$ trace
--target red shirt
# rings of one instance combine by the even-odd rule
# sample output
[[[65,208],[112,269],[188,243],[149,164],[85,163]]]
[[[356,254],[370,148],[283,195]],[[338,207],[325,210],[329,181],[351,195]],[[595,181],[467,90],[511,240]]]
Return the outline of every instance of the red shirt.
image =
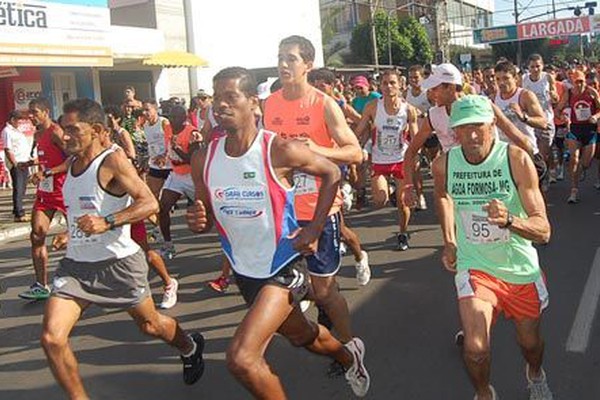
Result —
[[[37,152],[39,162],[43,170],[55,167],[63,163],[67,158],[62,149],[53,142],[52,138],[55,132],[61,128],[54,122],[50,127],[42,132],[37,139]],[[65,172],[47,178],[42,181],[38,187],[38,193],[43,192],[44,195],[62,196],[62,189],[66,176]]]

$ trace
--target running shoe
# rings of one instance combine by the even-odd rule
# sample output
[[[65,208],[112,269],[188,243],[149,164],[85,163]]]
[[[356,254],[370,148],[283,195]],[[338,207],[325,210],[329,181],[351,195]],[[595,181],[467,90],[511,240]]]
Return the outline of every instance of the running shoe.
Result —
[[[408,239],[409,241],[409,235],[406,233],[398,233],[397,238],[397,250],[401,251],[405,251],[408,250],[409,246]]]
[[[556,177],[557,181],[563,181],[564,179],[564,167],[559,167],[558,170],[557,175]]]
[[[531,379],[529,375],[529,366],[527,363],[526,368],[526,378],[528,383],[529,397],[530,400],[553,400],[553,396],[547,382],[545,371],[541,368],[541,376],[536,379]]]
[[[204,372],[204,363],[203,359],[204,339],[200,333],[192,333],[190,336],[196,346],[194,353],[188,357],[181,355],[180,357],[183,364],[183,379],[186,385],[191,385],[198,381]]]
[[[26,214],[25,215],[19,216],[15,216],[14,218],[14,222],[21,223],[26,222],[30,222],[31,220],[31,216]]]
[[[345,377],[355,395],[358,397],[364,397],[368,392],[370,384],[370,377],[364,364],[365,348],[364,344],[360,338],[353,338],[352,340],[344,345],[353,356],[353,365],[345,372]]]
[[[310,300],[304,300],[300,301],[299,305],[302,313],[305,313],[309,309],[313,302]]]
[[[464,332],[463,330],[459,330],[455,335],[454,337],[454,341],[457,346],[462,347],[464,343]]]
[[[174,244],[170,243],[171,244],[165,243],[162,247],[160,251],[161,255],[164,259],[172,260],[176,255],[176,252]]]
[[[578,191],[577,189],[572,189],[569,197],[567,201],[570,204],[575,204],[579,202]]]
[[[177,302],[177,298],[178,282],[175,278],[171,278],[171,283],[167,286],[165,288],[163,296],[162,301],[159,306],[159,308],[164,309],[169,309],[173,307]]]
[[[228,278],[222,275],[216,279],[208,283],[209,287],[210,287],[214,290],[220,293],[224,293],[227,292],[230,283]]]
[[[426,200],[423,194],[422,193],[419,197],[417,205],[416,210],[421,210],[419,211],[427,210],[428,207],[427,206]]]
[[[489,385],[490,390],[492,394],[492,400],[498,400],[499,398],[495,390],[492,385]],[[476,395],[474,398],[474,400],[478,400],[478,396]]]
[[[39,283],[40,282],[35,282],[30,288],[23,292],[18,295],[20,298],[28,300],[45,300],[49,298],[51,293],[50,288]]]
[[[340,256],[344,257],[347,253],[347,246],[342,240],[340,243],[339,253],[340,251]]]
[[[556,169],[551,169],[549,173],[548,182],[549,184],[553,184],[557,183],[557,173]]]
[[[325,327],[329,330],[331,330],[333,326],[333,324],[331,320],[325,311],[321,306],[317,306],[318,313],[318,317],[317,320],[319,324]]]
[[[356,270],[356,277],[359,285],[364,286],[368,284],[371,278],[371,270],[370,270],[368,254],[364,250],[360,252],[362,257],[361,260],[357,262],[355,266]]]

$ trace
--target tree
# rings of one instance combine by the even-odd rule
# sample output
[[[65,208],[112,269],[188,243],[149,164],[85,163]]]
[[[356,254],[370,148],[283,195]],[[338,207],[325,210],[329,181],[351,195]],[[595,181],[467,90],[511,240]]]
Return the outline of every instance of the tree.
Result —
[[[433,58],[433,51],[426,30],[415,18],[405,18],[400,21],[384,12],[377,12],[374,19],[379,63],[384,64],[402,65],[406,66],[418,63],[422,64],[430,63]],[[356,26],[353,31],[350,43],[351,54],[349,61],[354,63],[365,64],[372,64],[373,58],[370,23],[363,23]],[[392,57],[391,64],[389,57],[389,46],[391,42]]]

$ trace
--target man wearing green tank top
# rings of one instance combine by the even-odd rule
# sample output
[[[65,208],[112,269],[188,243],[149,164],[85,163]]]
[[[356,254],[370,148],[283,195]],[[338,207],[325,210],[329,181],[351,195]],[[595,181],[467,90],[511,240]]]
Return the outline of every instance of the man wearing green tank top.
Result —
[[[531,242],[546,243],[550,237],[550,227],[543,198],[538,186],[538,178],[531,157],[522,149],[494,139],[494,112],[489,101],[482,96],[470,95],[453,102],[449,123],[461,144],[435,160],[433,167],[435,186],[434,193],[442,228],[444,243],[442,259],[445,268],[455,274],[459,312],[464,332],[463,356],[467,370],[476,391],[475,399],[496,399],[497,395],[490,383],[490,333],[493,325],[500,313],[515,323],[518,343],[526,362],[525,373],[531,399],[553,399],[542,366],[544,343],[540,333],[541,312],[548,305],[548,294],[536,251]]]

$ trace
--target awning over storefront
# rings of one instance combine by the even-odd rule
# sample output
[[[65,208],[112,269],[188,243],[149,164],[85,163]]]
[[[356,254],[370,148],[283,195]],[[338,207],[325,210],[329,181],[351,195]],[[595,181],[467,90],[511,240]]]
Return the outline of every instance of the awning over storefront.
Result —
[[[208,62],[202,58],[194,54],[181,51],[164,51],[162,52],[156,53],[150,57],[143,60],[143,65],[154,66],[159,66],[165,68],[190,67],[200,67],[207,66]]]

